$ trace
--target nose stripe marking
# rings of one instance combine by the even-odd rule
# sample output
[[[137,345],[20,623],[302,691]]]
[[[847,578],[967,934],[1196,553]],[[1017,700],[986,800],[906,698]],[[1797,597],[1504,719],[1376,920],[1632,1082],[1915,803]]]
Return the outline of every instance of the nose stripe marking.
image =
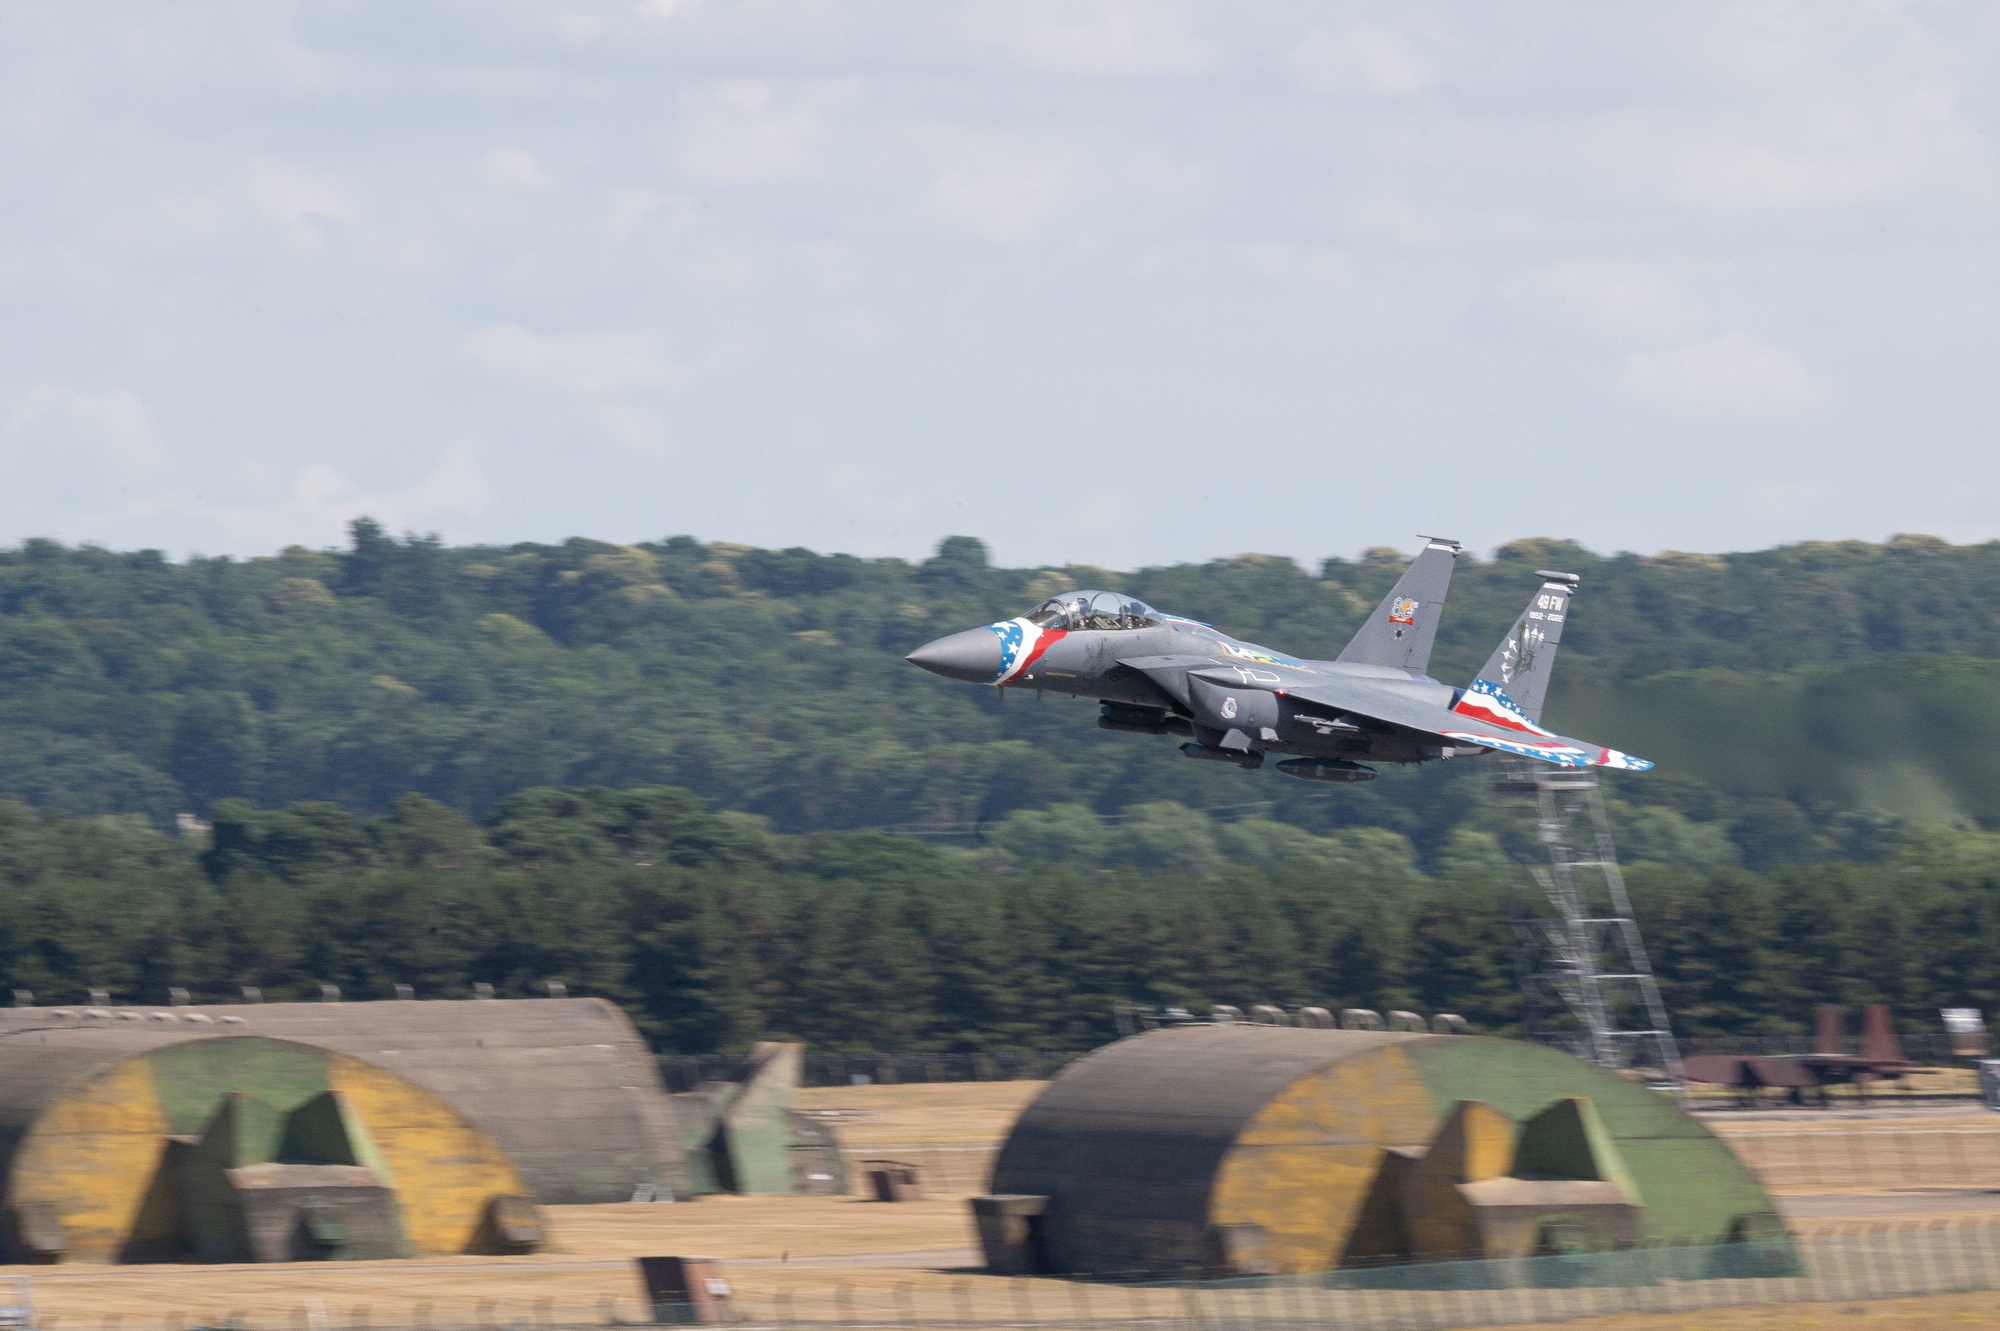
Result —
[[[1050,646],[1067,635],[1067,631],[1058,629],[1042,630],[1023,618],[987,626],[1001,641],[1001,665],[992,682],[1001,685],[1018,676],[1032,666]]]

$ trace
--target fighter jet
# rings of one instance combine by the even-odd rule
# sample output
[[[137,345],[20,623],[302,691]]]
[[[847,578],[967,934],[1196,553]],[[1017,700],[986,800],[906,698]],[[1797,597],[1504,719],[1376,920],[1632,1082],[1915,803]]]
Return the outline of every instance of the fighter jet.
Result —
[[[1805,1054],[1755,1055],[1725,1054],[1689,1055],[1681,1065],[1686,1081],[1731,1086],[1737,1091],[1739,1104],[1754,1105],[1764,1087],[1786,1089],[1794,1103],[1804,1103],[1808,1092],[1817,1090],[1817,1102],[1822,1109],[1831,1104],[1826,1087],[1838,1084],[1854,1084],[1860,1097],[1866,1097],[1870,1084],[1933,1071],[1904,1056],[1888,1004],[1871,1004],[1864,1007],[1861,1054],[1847,1053],[1844,1013],[1838,1005],[1822,1004],[1817,1009],[1813,1052]]]
[[[1361,760],[1404,764],[1500,752],[1562,766],[1646,770],[1653,763],[1595,744],[1558,735],[1539,724],[1557,647],[1579,579],[1572,574],[1542,570],[1538,587],[1481,672],[1464,688],[1454,688],[1425,674],[1460,544],[1427,537],[1426,547],[1335,660],[1296,659],[1229,636],[1204,623],[1159,611],[1129,596],[1107,591],[1065,591],[1020,617],[936,639],[906,656],[908,661],[947,678],[989,685],[1098,698],[1102,729],[1188,737],[1180,751],[1188,757],[1259,769],[1269,755],[1287,755],[1276,770],[1301,780],[1344,783],[1372,780],[1378,772]]]

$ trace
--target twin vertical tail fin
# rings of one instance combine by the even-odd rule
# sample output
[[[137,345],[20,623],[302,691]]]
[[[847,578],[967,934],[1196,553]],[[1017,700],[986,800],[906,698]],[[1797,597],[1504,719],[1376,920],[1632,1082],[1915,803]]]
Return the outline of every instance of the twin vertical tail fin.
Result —
[[[1569,602],[1579,582],[1577,575],[1540,570],[1542,584],[1453,710],[1510,729],[1548,736],[1539,723]]]
[[[1439,538],[1428,538],[1425,548],[1337,658],[1338,662],[1398,668],[1421,674],[1427,669],[1460,543]]]
[[[1472,684],[1461,693],[1451,711],[1486,724],[1477,729],[1437,731],[1449,738],[1565,767],[1599,767],[1636,771],[1650,770],[1654,763],[1610,748],[1554,734],[1539,723],[1567,611],[1579,579],[1571,574],[1541,571],[1542,584]]]

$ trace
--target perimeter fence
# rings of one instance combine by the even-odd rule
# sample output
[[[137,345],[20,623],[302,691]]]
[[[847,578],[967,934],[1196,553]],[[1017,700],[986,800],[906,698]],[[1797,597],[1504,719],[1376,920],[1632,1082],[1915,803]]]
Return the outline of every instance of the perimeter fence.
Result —
[[[1500,1261],[1458,1261],[1219,1281],[1099,1280],[1000,1277],[949,1269],[876,1271],[772,1270],[770,1262],[719,1265],[731,1291],[717,1319],[742,1331],[1140,1331],[1451,1331],[1456,1328],[1547,1324],[1622,1314],[1682,1314],[1739,1305],[1807,1304],[1850,1305],[1866,1301],[2000,1290],[2000,1222],[1939,1226],[1879,1226],[1767,1241],[1551,1255]],[[41,1320],[41,1331],[534,1331],[689,1322],[691,1309],[647,1306],[637,1292],[587,1301],[542,1298],[514,1307],[498,1300],[340,1307],[308,1294],[312,1278],[302,1270],[290,1309],[89,1321]]]
[[[1992,1126],[1899,1124],[1892,1127],[1855,1125],[1849,1130],[1805,1122],[1782,1128],[1767,1124],[1719,1134],[1768,1191],[1776,1193],[1845,1192],[1908,1189],[2000,1189],[2000,1116]]]

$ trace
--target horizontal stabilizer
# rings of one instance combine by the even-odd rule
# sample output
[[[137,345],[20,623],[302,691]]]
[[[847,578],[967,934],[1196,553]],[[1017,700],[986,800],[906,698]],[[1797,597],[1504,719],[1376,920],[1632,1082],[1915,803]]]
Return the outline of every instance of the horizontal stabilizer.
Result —
[[[1395,689],[1354,680],[1287,686],[1286,696],[1342,715],[1367,718],[1404,731],[1431,736],[1452,745],[1479,746],[1567,767],[1596,767],[1640,771],[1654,766],[1650,761],[1585,741],[1558,735],[1532,722],[1504,724],[1462,711],[1449,712],[1399,693]]]
[[[1474,744],[1519,756],[1537,759],[1564,767],[1598,766],[1621,770],[1644,771],[1655,765],[1650,761],[1601,746],[1559,736],[1497,736],[1466,731],[1439,731],[1442,736],[1467,744]]]

